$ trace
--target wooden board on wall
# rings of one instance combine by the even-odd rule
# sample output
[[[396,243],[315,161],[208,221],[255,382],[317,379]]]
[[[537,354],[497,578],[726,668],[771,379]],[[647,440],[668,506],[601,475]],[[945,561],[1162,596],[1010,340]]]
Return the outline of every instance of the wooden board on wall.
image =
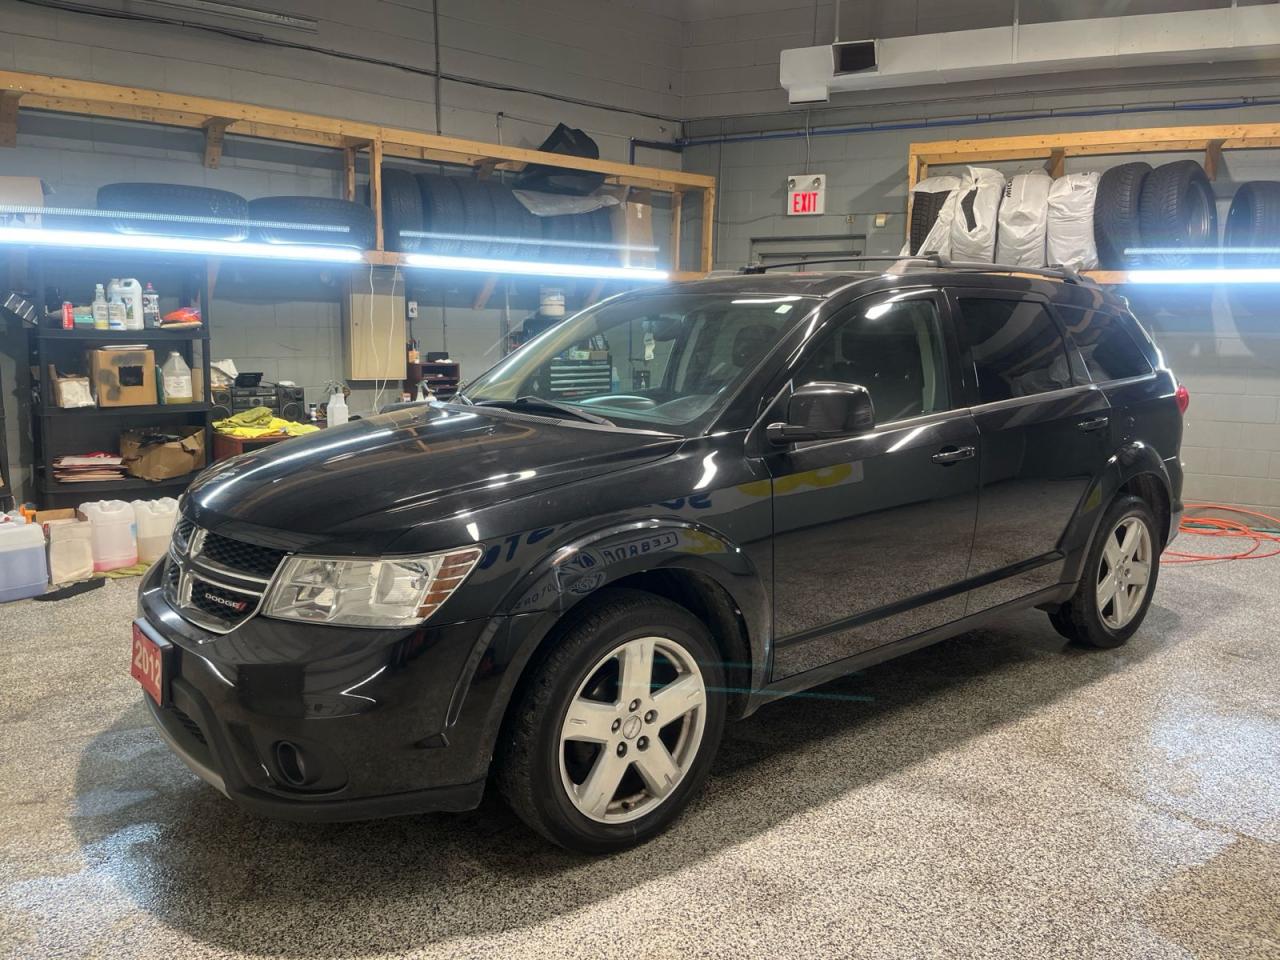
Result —
[[[372,294],[368,271],[356,271],[350,278],[347,296],[344,300],[344,338],[346,378],[351,381],[370,380],[403,380],[407,372],[406,343],[406,302],[402,276],[394,279],[387,270],[377,270],[374,275]]]

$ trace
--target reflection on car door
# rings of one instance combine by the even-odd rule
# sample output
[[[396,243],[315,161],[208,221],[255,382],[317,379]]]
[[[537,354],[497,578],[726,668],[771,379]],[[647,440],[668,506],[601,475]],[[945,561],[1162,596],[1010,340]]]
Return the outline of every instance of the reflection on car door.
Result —
[[[969,614],[1057,584],[1062,572],[1061,540],[1093,476],[1100,472],[1109,454],[1109,405],[1103,391],[1073,372],[1062,333],[1045,300],[1031,295],[1005,291],[952,290],[953,312],[966,363],[973,366],[977,394],[972,411],[981,439],[981,488],[969,578],[987,580],[969,592]]]
[[[788,375],[794,387],[817,381],[855,382],[869,389],[876,411],[878,428],[862,436],[771,450],[765,457],[773,478],[775,650],[773,680],[782,679],[943,624],[962,616],[966,600],[958,585],[965,577],[975,520],[978,484],[977,429],[967,411],[955,404],[955,358],[942,322],[946,303],[934,292],[866,298],[830,320]]]

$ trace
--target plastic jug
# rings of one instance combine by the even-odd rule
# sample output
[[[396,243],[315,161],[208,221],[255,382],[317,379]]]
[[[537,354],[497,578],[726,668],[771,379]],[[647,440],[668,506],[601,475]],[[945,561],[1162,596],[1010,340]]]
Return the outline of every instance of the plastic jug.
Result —
[[[192,374],[189,366],[177,351],[171,351],[161,370],[163,388],[162,395],[164,404],[190,404],[194,402]]]
[[[0,603],[37,596],[44,593],[48,580],[45,562],[45,544],[43,531],[39,525],[29,524],[5,523],[0,526]]]
[[[144,320],[145,308],[143,287],[137,279],[119,279],[117,289],[125,307],[125,328],[129,330],[142,330],[144,326]]]
[[[91,523],[91,541],[95,573],[135,565],[138,561],[135,517],[132,505],[119,499],[82,503],[78,509]]]
[[[336,391],[329,396],[327,408],[327,426],[332,427],[342,425],[348,422],[348,408],[344,395],[341,391]]]
[[[160,559],[166,552],[177,517],[178,504],[176,499],[167,497],[149,501],[137,500],[132,503],[134,512],[137,535],[137,553],[139,561],[150,563]]]

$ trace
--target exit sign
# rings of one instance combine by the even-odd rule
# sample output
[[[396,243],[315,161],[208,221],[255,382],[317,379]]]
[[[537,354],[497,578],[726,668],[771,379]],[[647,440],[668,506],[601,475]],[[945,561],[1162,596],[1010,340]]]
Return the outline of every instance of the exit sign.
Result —
[[[787,215],[797,216],[820,215],[825,214],[825,174],[806,174],[787,178]]]

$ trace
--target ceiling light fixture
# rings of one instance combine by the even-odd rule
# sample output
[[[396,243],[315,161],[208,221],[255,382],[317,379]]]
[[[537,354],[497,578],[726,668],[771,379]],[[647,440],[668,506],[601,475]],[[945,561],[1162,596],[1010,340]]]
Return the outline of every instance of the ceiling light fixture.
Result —
[[[405,254],[404,259],[405,266],[450,271],[582,279],[608,279],[662,282],[669,279],[669,272],[660,270],[644,268],[522,261],[515,260],[450,256],[430,254]]]
[[[360,251],[350,248],[297,244],[273,244],[178,237],[101,233],[89,231],[47,229],[6,226],[0,228],[0,244],[59,248],[222,256],[238,258],[337,263],[359,263],[364,259]]]

